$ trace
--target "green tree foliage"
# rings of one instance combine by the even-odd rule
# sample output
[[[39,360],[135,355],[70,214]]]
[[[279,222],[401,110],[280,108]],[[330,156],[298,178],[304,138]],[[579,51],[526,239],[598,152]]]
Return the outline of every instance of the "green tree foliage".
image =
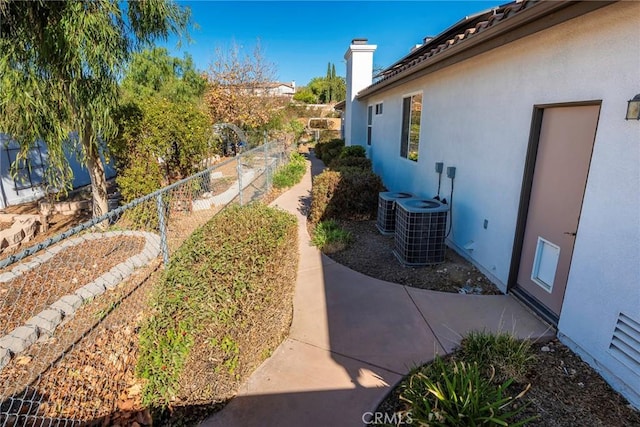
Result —
[[[153,48],[134,54],[122,83],[122,90],[126,103],[119,108],[116,117],[120,135],[112,141],[112,149],[119,171],[117,181],[125,202],[142,196],[178,179],[185,177],[197,171],[199,162],[213,150],[209,145],[211,133],[210,122],[202,107],[202,96],[206,87],[206,79],[196,71],[190,58],[182,59],[171,57],[165,48]]]
[[[196,70],[191,57],[186,53],[183,59],[170,56],[166,48],[155,47],[134,54],[121,85],[126,99],[137,99],[144,97],[159,95],[176,101],[197,100],[203,96],[207,82],[206,76]]]
[[[293,100],[309,104],[317,104],[319,100],[317,95],[313,91],[310,87],[300,87],[293,96]]]
[[[117,164],[120,172],[117,181],[125,201],[129,201],[153,191],[164,185],[190,175],[198,170],[199,164],[209,153],[212,148],[209,143],[211,132],[208,116],[194,102],[184,101],[171,101],[166,98],[155,96],[136,102],[131,102],[120,108],[117,118],[120,129],[118,136],[113,140],[112,149],[117,160]]]
[[[45,178],[53,185],[61,189],[68,188],[69,166],[62,148],[69,143],[69,135],[76,131],[82,148],[82,157],[91,177],[94,215],[100,215],[107,211],[106,184],[103,164],[100,158],[100,140],[111,141],[118,129],[111,116],[119,102],[118,79],[132,54],[158,38],[165,39],[172,33],[180,33],[189,24],[189,13],[170,0],[122,2],[114,0],[24,1],[0,0],[0,129],[13,137],[22,147],[20,157],[24,158],[36,140],[40,137],[48,146],[50,168]],[[60,174],[60,169],[68,172]]]
[[[328,63],[327,68],[326,77],[314,77],[305,88],[304,93],[298,96],[294,96],[295,100],[308,103],[329,103],[343,101],[346,97],[346,82],[344,78],[336,75],[335,64]],[[315,102],[308,102],[312,100]]]

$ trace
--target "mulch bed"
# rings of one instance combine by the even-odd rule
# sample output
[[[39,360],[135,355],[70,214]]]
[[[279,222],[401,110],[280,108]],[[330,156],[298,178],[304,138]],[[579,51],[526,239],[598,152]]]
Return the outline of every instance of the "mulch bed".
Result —
[[[487,294],[500,294],[499,289],[494,285],[476,268],[452,250],[447,248],[444,263],[432,266],[416,267],[407,267],[400,263],[393,254],[394,240],[394,235],[382,235],[376,227],[376,220],[367,221],[343,221],[339,224],[352,234],[353,241],[345,250],[327,255],[337,262],[359,272],[378,279],[418,288],[447,292],[458,292],[462,288],[472,289],[474,293]]]
[[[136,270],[130,278],[99,298],[85,304],[59,326],[54,336],[40,340],[15,359],[0,372],[0,383],[4,388],[0,394],[14,397],[1,402],[2,411],[44,418],[47,426],[50,419],[55,426],[61,420],[67,419],[81,421],[89,425],[148,425],[152,423],[150,410],[142,405],[141,394],[144,384],[135,374],[138,352],[138,325],[145,315],[146,300],[154,282],[161,273],[158,259],[148,266]],[[8,405],[13,405],[9,411]]]
[[[640,413],[631,408],[627,401],[607,384],[601,376],[567,347],[556,339],[551,342],[534,346],[535,358],[524,382],[512,385],[509,390],[515,394],[521,392],[529,382],[532,386],[523,399],[529,404],[518,419],[522,420],[532,417],[537,417],[534,421],[528,422],[527,426],[554,427],[574,427],[578,426],[601,427],[625,427],[640,426]],[[399,398],[399,390],[397,386],[387,396],[375,411],[391,414],[407,409]]]
[[[2,334],[9,332],[65,295],[72,294],[78,289],[99,277],[113,267],[140,252],[144,246],[145,241],[143,237],[119,236],[83,242],[65,249],[61,251],[52,258],[39,266],[28,271],[7,282],[0,283],[0,297],[4,303],[0,307],[0,323],[2,327]],[[12,265],[0,273],[15,267]]]

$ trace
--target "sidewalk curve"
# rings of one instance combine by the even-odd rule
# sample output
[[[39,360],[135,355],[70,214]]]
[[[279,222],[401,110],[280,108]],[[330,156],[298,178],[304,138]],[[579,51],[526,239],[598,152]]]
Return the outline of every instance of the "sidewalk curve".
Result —
[[[300,258],[294,302],[294,314],[290,335],[252,375],[226,407],[203,422],[201,426],[248,427],[256,426],[277,427],[301,426],[316,427],[362,426],[389,391],[412,367],[431,361],[437,353],[443,355],[453,350],[465,333],[472,330],[511,331],[519,337],[546,340],[554,337],[554,332],[509,295],[464,295],[423,290],[386,282],[363,275],[337,263],[322,254],[312,246],[306,228],[306,209],[309,201],[312,175],[322,170],[321,162],[311,154],[310,159],[312,166],[300,183],[275,200],[272,204],[296,215],[298,220]]]

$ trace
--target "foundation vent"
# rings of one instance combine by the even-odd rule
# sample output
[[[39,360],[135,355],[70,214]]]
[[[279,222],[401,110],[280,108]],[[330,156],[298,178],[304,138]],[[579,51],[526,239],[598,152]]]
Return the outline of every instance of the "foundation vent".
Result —
[[[620,313],[614,330],[612,339],[609,348],[610,352],[618,359],[634,371],[640,370],[640,322],[623,313]]]

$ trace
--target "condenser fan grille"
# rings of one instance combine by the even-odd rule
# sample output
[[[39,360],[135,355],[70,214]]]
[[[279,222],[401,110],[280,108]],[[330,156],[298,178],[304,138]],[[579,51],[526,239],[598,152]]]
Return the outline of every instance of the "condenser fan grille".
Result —
[[[447,223],[448,206],[436,201],[426,200],[414,200],[408,201],[398,201],[396,208],[396,216],[394,246],[394,254],[405,265],[415,266],[436,264],[444,262],[446,247],[445,242]]]
[[[377,217],[377,221],[376,225],[379,231],[383,234],[393,234],[395,230],[395,205],[397,200],[413,198],[412,194],[404,192],[379,192]]]

